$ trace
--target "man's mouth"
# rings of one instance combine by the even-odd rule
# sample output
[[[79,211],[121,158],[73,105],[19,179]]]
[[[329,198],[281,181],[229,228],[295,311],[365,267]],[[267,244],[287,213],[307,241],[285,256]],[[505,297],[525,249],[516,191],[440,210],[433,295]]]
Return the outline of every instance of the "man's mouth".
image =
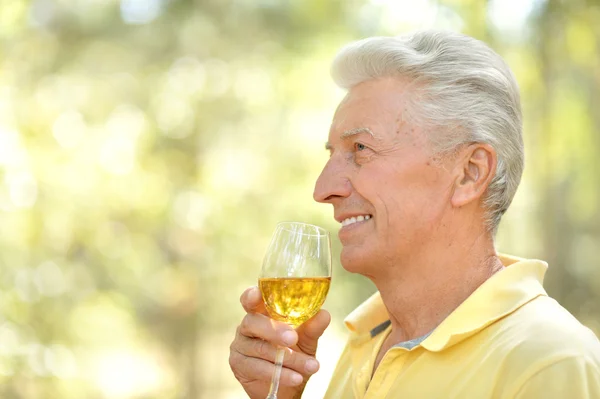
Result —
[[[368,214],[364,215],[360,215],[355,217],[354,216],[349,218],[344,219],[341,223],[343,228],[344,227],[359,222],[367,221],[367,220],[371,219],[372,216]]]

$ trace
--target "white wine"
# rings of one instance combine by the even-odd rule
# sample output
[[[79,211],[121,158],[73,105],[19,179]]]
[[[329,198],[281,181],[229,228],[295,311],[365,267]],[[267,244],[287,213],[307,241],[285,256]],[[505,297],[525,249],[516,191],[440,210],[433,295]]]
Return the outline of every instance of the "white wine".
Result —
[[[296,328],[315,315],[319,310],[324,302],[330,286],[331,277],[287,277],[283,278],[259,278],[259,287],[268,312],[272,319],[284,322]]]

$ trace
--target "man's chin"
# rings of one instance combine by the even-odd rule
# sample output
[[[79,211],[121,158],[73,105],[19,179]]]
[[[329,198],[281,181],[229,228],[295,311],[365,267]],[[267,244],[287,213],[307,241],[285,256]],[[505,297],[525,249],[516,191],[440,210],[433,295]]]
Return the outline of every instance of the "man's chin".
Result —
[[[369,256],[363,248],[358,248],[351,246],[343,246],[340,257],[341,264],[344,269],[350,273],[367,274],[369,268],[373,266],[373,257]]]

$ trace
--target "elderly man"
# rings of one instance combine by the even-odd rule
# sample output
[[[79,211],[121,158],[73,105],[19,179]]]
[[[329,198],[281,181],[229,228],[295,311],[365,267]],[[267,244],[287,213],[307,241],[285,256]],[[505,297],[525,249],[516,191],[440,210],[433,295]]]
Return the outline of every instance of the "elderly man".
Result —
[[[517,189],[523,169],[523,150],[521,112],[517,83],[505,62],[484,43],[463,35],[445,32],[426,31],[407,36],[370,38],[347,45],[336,57],[332,69],[336,83],[349,91],[335,112],[327,146],[331,156],[317,181],[313,198],[333,206],[335,219],[340,222],[341,260],[344,269],[367,276],[379,290],[345,320],[351,336],[332,378],[325,398],[442,398],[446,399],[513,398],[600,398],[600,343],[594,334],[545,293],[542,282],[547,265],[541,261],[499,255],[494,248],[494,234]],[[317,371],[316,342],[330,322],[329,313],[322,311],[296,331],[267,317],[258,289],[250,288],[241,297],[246,314],[231,346],[230,363],[235,375],[251,398],[264,398],[268,391],[276,344],[291,348],[284,361],[279,398],[299,398],[310,375]]]

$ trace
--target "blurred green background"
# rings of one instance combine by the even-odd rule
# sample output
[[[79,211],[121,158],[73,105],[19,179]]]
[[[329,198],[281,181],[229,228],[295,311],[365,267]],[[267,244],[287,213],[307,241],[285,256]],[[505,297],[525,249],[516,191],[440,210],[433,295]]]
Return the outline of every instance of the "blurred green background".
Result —
[[[312,202],[313,184],[328,156],[323,148],[334,109],[343,94],[329,79],[329,64],[337,49],[349,41],[373,35],[394,35],[418,28],[435,27],[461,31],[490,43],[512,66],[522,90],[527,161],[523,182],[498,234],[498,250],[522,256],[549,260],[546,289],[588,326],[600,333],[600,43],[600,2],[547,0],[338,0],[0,0],[0,398],[238,398],[244,396],[228,368],[228,348],[243,313],[238,298],[245,287],[255,284],[264,250],[278,220],[304,220],[337,231],[330,207]],[[334,314],[318,355],[323,369],[309,383],[305,397],[320,398],[345,339],[342,318],[374,290],[370,282],[346,272],[338,265],[339,243],[334,239],[334,282],[325,307]]]

